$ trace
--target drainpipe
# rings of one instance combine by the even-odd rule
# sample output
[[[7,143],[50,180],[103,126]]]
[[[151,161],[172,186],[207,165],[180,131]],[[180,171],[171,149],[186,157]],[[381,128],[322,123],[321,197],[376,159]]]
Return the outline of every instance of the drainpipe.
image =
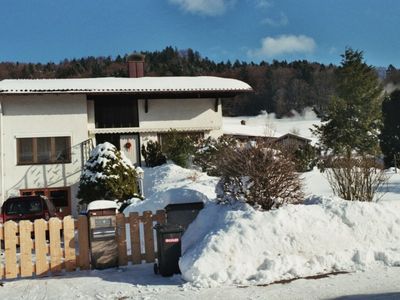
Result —
[[[3,105],[1,100],[0,102],[0,157],[0,170],[1,190],[1,195],[0,199],[1,203],[3,203],[5,199],[4,194],[5,196],[4,170],[4,139],[3,132],[4,134],[3,123]]]
[[[140,194],[144,199],[144,171],[141,167],[137,167],[136,169],[137,177],[139,181]]]

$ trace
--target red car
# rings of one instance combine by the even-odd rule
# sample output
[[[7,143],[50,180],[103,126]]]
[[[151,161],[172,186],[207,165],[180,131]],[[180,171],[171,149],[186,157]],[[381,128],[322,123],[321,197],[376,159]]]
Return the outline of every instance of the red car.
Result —
[[[1,210],[0,219],[0,223],[3,223],[7,221],[12,220],[17,222],[21,220],[29,220],[33,222],[34,220],[42,218],[47,220],[52,217],[59,217],[53,204],[49,200],[49,199],[43,196],[21,196],[17,197],[8,198],[3,204]]]

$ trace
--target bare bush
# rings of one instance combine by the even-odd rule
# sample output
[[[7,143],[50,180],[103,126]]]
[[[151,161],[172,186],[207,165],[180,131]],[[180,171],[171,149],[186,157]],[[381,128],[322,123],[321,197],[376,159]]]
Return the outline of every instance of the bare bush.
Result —
[[[217,193],[220,201],[232,203],[238,201],[245,202],[256,208],[267,210],[278,207],[286,203],[300,203],[303,199],[303,194],[301,188],[301,181],[299,176],[295,170],[295,165],[287,155],[287,151],[282,151],[276,148],[272,148],[271,144],[264,144],[258,143],[253,146],[239,149],[231,148],[226,148],[224,155],[219,162],[219,169],[222,175],[217,187]]]
[[[346,200],[355,201],[367,201],[380,200],[376,196],[378,190],[382,188],[388,182],[388,177],[383,169],[383,165],[379,163],[372,157],[347,155],[346,157],[338,157],[330,158],[325,161],[326,168],[325,169],[329,183],[334,193],[338,196]]]
[[[221,176],[221,173],[219,169],[219,163],[226,153],[226,149],[231,148],[235,148],[237,145],[237,141],[230,137],[222,136],[216,139],[209,137],[207,139],[203,139],[198,142],[196,146],[197,150],[195,151],[194,156],[193,163],[197,166],[201,168],[203,172],[206,172],[210,176]]]

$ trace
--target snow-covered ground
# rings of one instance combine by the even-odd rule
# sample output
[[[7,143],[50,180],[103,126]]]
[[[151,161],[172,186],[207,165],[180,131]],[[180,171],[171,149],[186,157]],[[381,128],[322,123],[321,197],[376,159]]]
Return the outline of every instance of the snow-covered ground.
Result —
[[[364,203],[348,202],[334,197],[325,177],[316,169],[302,175],[307,202],[303,205],[290,205],[271,212],[260,212],[244,205],[229,207],[214,204],[216,179],[194,170],[183,169],[172,164],[145,170],[145,201],[132,204],[127,211],[158,210],[170,203],[200,201],[207,202],[206,206],[186,232],[183,239],[183,254],[180,263],[183,274],[168,278],[153,275],[152,264],[102,271],[80,272],[53,278],[18,280],[6,283],[0,290],[0,299],[231,299],[323,299],[341,297],[345,299],[400,299],[400,175],[389,169],[390,180],[386,191],[382,191],[382,199],[377,203]],[[305,123],[291,123],[288,128],[292,126],[301,132],[307,132]],[[246,126],[260,124],[263,117],[247,119]],[[314,275],[339,272],[349,273],[315,279]],[[225,124],[239,121],[244,118],[233,118],[229,121],[224,118]],[[312,278],[295,280],[287,283],[281,282],[307,276]]]
[[[140,266],[100,271],[84,271],[58,277],[30,280],[26,279],[7,282],[0,289],[0,299],[11,300],[11,299],[30,300],[49,299],[53,300],[70,299],[95,300],[138,299],[149,300],[158,299],[162,300],[211,299],[221,300],[246,299],[332,299],[336,298],[349,300],[376,299],[392,300],[400,298],[399,280],[400,276],[400,268],[391,268],[379,267],[373,270],[363,272],[333,276],[316,280],[310,279],[297,280],[287,284],[276,284],[265,286],[228,286],[209,288],[197,288],[183,282],[179,275],[169,278],[153,275],[152,265],[146,264]]]

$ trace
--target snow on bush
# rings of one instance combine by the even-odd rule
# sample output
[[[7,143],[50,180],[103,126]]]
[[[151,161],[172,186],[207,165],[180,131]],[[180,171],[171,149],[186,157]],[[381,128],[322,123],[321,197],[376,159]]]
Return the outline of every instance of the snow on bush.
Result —
[[[83,172],[80,178],[79,189],[77,197],[81,199],[80,203],[88,203],[92,201],[102,199],[123,201],[134,196],[138,196],[138,191],[137,176],[135,168],[128,158],[113,145],[107,142],[98,145],[93,149],[88,160],[85,164]]]
[[[210,203],[201,212],[185,233],[182,242],[182,256],[179,263],[183,278],[198,286],[214,286],[224,284],[267,284],[275,281],[338,271],[346,271],[363,270],[375,264],[382,264],[388,266],[400,266],[400,201],[388,201],[377,203],[343,201],[338,198],[315,198],[304,205],[288,205],[276,210],[265,212],[258,211],[245,204],[239,204],[234,207]]]

